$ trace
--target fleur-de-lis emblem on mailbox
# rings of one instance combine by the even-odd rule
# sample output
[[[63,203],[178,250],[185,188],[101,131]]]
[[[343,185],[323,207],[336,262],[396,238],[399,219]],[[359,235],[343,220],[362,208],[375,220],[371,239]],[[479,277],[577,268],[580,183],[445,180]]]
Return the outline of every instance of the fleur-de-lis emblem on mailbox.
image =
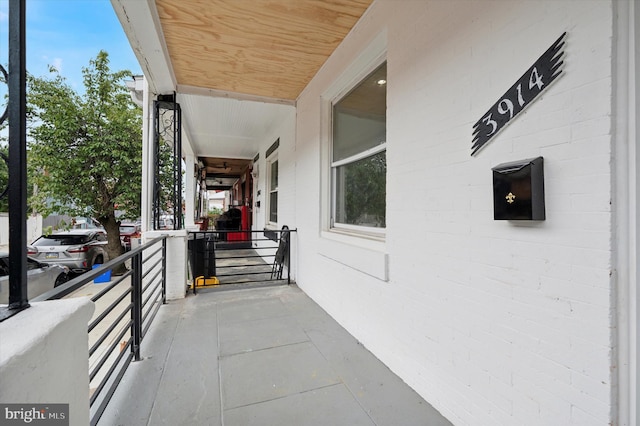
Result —
[[[509,192],[505,198],[509,204],[512,204],[514,201],[516,197],[513,193]]]

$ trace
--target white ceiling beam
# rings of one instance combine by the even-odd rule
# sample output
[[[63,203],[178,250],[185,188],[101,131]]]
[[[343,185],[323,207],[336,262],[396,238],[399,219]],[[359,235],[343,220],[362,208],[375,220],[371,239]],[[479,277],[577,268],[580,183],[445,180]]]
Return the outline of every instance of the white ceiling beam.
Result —
[[[169,55],[167,50],[154,0],[111,0],[112,5],[128,39],[134,53],[148,81],[151,91],[156,94],[169,94],[176,90],[176,81]]]

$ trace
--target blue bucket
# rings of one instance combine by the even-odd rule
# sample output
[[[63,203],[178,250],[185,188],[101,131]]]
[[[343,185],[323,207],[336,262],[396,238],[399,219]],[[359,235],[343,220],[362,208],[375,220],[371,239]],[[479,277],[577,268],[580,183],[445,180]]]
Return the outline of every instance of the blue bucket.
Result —
[[[94,279],[94,283],[103,283],[110,282],[111,280],[111,270],[108,270]],[[98,268],[102,266],[102,264],[96,264],[92,266],[92,270]]]

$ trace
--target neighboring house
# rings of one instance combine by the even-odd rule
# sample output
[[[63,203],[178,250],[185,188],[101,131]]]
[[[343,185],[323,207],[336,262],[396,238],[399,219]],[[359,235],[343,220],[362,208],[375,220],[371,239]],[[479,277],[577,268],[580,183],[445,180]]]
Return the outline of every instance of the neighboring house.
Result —
[[[28,244],[42,235],[43,223],[43,219],[41,215],[30,215],[27,220],[27,227],[26,229],[27,233],[26,237]],[[8,213],[0,213],[0,251],[7,251],[9,244],[9,220]]]
[[[225,192],[210,192],[208,200],[208,209],[211,210],[215,208],[219,209],[222,211],[227,210],[225,209],[226,201],[226,197]]]
[[[207,15],[187,6],[178,11],[166,2],[112,1],[147,76],[144,110],[149,123],[155,96],[174,93],[186,118],[183,156],[188,169],[210,156],[244,159],[254,170],[235,193],[252,209],[253,229],[288,227],[299,230],[293,243],[292,270],[297,285],[447,418],[457,425],[632,425],[640,421],[636,402],[640,393],[637,254],[639,219],[637,132],[638,127],[640,11],[633,0],[494,1],[490,0],[375,0],[313,76],[293,95],[272,98],[258,91],[263,82],[254,77],[254,91],[236,93],[230,89],[197,85],[200,72],[173,72],[220,59],[215,47],[193,47],[198,37],[187,38],[194,57],[184,57],[186,46],[163,44],[181,31],[176,13]],[[211,136],[209,123],[225,124],[255,112],[257,134]],[[502,203],[516,204],[524,199],[534,211],[544,202],[544,220],[522,220],[522,212],[512,213],[519,220],[493,220]],[[186,180],[186,225],[195,218],[199,170]],[[145,167],[142,228],[152,236],[150,172]],[[495,173],[510,173],[511,188],[505,195],[494,181]],[[539,167],[542,156],[544,177],[534,174],[532,187],[520,172]],[[170,279],[181,284],[185,267],[177,263]],[[544,54],[557,40],[562,62]],[[200,21],[189,30],[217,31],[214,24]],[[153,128],[145,129],[146,145],[153,144]],[[556,63],[561,76],[550,81]],[[535,184],[544,182],[544,198]],[[261,21],[247,19],[247,27]]]
[[[54,230],[61,229],[88,229],[101,227],[100,223],[95,219],[87,217],[74,217],[66,215],[59,215],[50,215],[43,219],[43,227],[46,228],[50,227]]]

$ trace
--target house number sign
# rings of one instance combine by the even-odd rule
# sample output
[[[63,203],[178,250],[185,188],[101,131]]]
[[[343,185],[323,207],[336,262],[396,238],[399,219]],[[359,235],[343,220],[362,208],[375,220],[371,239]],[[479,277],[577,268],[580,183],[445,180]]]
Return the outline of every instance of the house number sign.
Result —
[[[473,126],[472,156],[481,148],[507,124],[512,119],[528,105],[562,73],[561,68],[563,64],[562,58],[564,54],[563,48],[566,31],[551,46],[520,78]]]

